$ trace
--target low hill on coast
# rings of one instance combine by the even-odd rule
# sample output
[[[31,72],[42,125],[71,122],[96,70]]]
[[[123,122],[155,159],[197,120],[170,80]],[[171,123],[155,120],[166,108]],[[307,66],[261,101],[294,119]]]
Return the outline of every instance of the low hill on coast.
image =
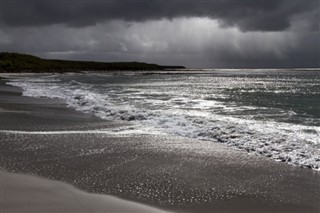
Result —
[[[155,64],[151,64],[139,62],[105,62],[83,61],[59,60],[48,59],[44,59],[34,56],[25,54],[15,53],[10,53],[4,52],[0,54],[0,72],[4,73],[7,72],[66,72],[89,71],[100,71],[123,70],[153,70],[176,69],[183,69],[186,67],[180,66],[162,66]]]

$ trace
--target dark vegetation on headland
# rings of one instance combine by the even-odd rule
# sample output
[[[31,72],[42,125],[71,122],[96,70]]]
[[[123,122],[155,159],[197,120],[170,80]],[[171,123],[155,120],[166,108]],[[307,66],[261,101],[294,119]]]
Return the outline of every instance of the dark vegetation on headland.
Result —
[[[44,59],[34,56],[25,54],[13,53],[8,53],[4,52],[0,54],[0,72],[4,73],[7,72],[46,72],[68,72],[91,71],[101,71],[124,70],[132,70],[136,71],[141,70],[154,70],[177,69],[183,69],[186,67],[180,66],[162,66],[155,64],[150,64],[138,62],[104,62],[82,61],[60,60]]]

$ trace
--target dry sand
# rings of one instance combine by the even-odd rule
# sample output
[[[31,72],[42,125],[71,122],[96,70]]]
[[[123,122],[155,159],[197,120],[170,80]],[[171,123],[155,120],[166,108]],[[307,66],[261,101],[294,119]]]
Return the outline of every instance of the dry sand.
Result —
[[[112,196],[87,193],[77,189],[67,184],[55,181],[47,180],[33,176],[9,173],[1,170],[1,192],[2,196],[1,203],[1,213],[63,213],[96,213],[103,212],[122,213],[126,212],[147,213],[159,213],[164,211],[160,210],[144,205],[120,199]]]

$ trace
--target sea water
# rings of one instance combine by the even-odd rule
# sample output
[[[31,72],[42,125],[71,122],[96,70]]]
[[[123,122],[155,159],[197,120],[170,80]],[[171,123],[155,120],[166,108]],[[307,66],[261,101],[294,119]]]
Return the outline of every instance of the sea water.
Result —
[[[215,143],[222,143],[239,150],[295,165],[320,170],[320,69],[265,69],[261,70],[243,69],[228,70],[224,69],[210,69],[204,70],[166,71],[150,72],[92,72],[38,75],[12,79],[9,84],[23,88],[23,95],[35,97],[60,98],[64,100],[69,107],[88,113],[92,113],[104,119],[129,122],[128,127],[111,130],[118,133],[155,134],[169,134],[198,139],[211,141]]]

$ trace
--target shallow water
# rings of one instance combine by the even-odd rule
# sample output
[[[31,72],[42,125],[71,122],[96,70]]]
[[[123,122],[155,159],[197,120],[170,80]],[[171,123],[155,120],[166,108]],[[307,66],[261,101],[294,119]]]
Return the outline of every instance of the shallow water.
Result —
[[[207,70],[175,72],[155,72],[147,74],[143,72],[121,72],[45,75],[13,79],[9,84],[22,87],[26,96],[40,97],[61,98],[71,107],[84,112],[93,113],[101,118],[113,120],[124,120],[133,124],[126,128],[112,129],[115,133],[128,132],[139,134],[143,132],[152,133],[172,134],[227,144],[231,147],[292,164],[312,168],[319,171],[320,165],[320,70],[277,70]]]

